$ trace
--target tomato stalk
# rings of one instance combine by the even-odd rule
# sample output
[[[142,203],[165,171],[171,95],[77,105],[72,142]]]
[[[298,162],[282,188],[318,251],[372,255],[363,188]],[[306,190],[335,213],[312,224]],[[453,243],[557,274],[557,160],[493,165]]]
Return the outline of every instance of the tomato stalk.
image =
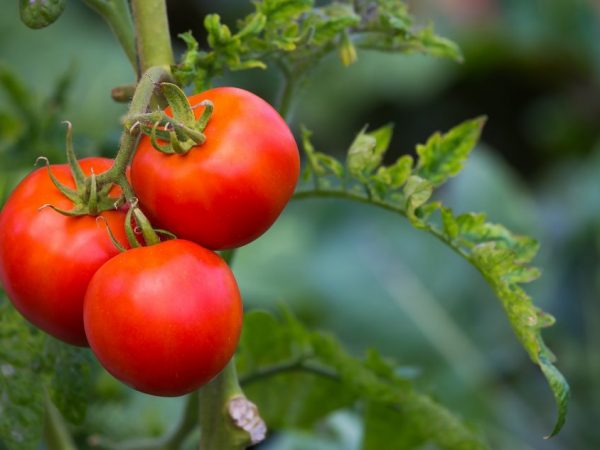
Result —
[[[200,417],[201,435],[200,450],[241,450],[264,440],[266,433],[266,425],[259,415],[256,406],[245,397],[239,383],[233,357],[224,370],[212,381],[200,390]]]
[[[44,436],[47,450],[76,450],[75,445],[66,427],[66,425],[60,413],[50,399],[48,394],[46,392],[45,401]]]
[[[170,71],[170,66],[174,64],[174,60],[169,31],[168,21],[165,0],[131,0],[131,4],[133,13],[137,38],[137,47],[142,74],[151,68],[158,66]]]
[[[137,76],[139,71],[135,43],[135,34],[132,19],[127,0],[84,0],[84,2],[102,16],[108,24],[120,43]]]

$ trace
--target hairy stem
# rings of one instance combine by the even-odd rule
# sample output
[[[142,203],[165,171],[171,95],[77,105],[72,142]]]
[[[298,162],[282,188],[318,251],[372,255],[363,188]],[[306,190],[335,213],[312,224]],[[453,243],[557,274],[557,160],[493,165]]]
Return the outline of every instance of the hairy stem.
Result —
[[[170,71],[170,66],[174,64],[174,58],[171,43],[167,13],[165,0],[131,0],[136,32],[136,41],[142,74],[152,67],[159,66]]]
[[[243,450],[252,443],[249,434],[235,424],[230,412],[230,402],[236,398],[244,398],[238,379],[233,357],[224,370],[213,380],[200,390],[200,417],[201,435],[200,450]]]
[[[117,38],[132,66],[136,76],[139,76],[139,71],[135,43],[135,35],[133,23],[127,0],[83,0],[89,7],[94,10],[104,18]]]
[[[109,183],[115,183],[121,186],[127,199],[130,200],[135,196],[126,176],[126,170],[132,159],[136,149],[139,135],[139,128],[135,123],[131,124],[126,119],[125,129],[122,135],[119,149],[113,165],[110,170],[97,176],[97,181],[99,188]],[[153,67],[144,73],[139,82],[132,100],[128,114],[128,116],[134,116],[147,112],[159,83],[165,81],[171,81],[171,76],[170,71],[162,67]]]
[[[345,191],[340,189],[330,190],[313,189],[309,190],[305,190],[295,193],[292,199],[298,200],[312,198],[336,198],[350,200],[356,202],[373,205],[386,210],[394,212],[403,216],[407,217],[406,211],[403,207],[388,203],[388,202],[349,191]],[[444,243],[454,251],[472,264],[481,272],[478,266],[474,262],[469,254],[459,247],[450,242],[439,230],[429,225],[424,229]]]
[[[45,404],[44,435],[44,441],[48,450],[77,450],[71,437],[64,421],[60,413],[51,401],[47,393],[46,395]]]

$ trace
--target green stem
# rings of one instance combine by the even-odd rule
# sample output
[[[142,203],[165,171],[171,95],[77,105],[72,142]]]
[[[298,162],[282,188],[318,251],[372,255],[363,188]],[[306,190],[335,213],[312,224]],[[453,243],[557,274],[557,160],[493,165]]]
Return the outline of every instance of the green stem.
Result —
[[[50,400],[48,394],[46,394],[45,404],[44,435],[47,450],[77,450],[71,437],[64,421],[60,413]]]
[[[372,205],[401,215],[407,217],[406,211],[403,207],[394,205],[375,198],[348,191],[338,190],[329,190],[313,189],[311,190],[306,190],[295,193],[292,198],[294,200],[313,198],[336,198],[350,200],[356,202]],[[481,270],[468,253],[448,240],[441,232],[432,226],[428,225],[425,229],[426,230],[449,247],[456,253],[464,258],[472,264],[481,272]]]
[[[129,201],[133,200],[134,194],[126,176],[126,171],[136,150],[139,133],[139,126],[126,120],[125,129],[121,138],[120,147],[113,165],[110,170],[97,176],[98,187],[100,188],[109,183],[114,183],[118,184],[122,187],[124,194]],[[153,67],[144,73],[139,82],[132,100],[129,111],[128,116],[133,116],[146,113],[151,103],[156,90],[160,82],[171,80],[171,76],[170,71],[162,67]]]
[[[297,78],[286,65],[280,62],[279,66],[283,76],[283,82],[278,104],[278,111],[283,118],[289,123],[292,120],[294,95],[296,90]]]
[[[297,372],[304,372],[339,381],[340,379],[336,373],[326,368],[319,366],[311,365],[304,361],[300,360],[292,360],[294,361],[285,362],[263,367],[240,378],[240,383],[242,386],[246,386],[262,379],[284,373]]]
[[[171,43],[167,13],[165,0],[131,0],[131,2],[137,35],[137,48],[142,72],[145,72],[152,67],[157,66],[170,70],[170,66],[174,64],[174,58]]]
[[[252,444],[250,435],[234,423],[230,410],[232,398],[245,400],[238,379],[233,357],[224,370],[213,380],[200,390],[200,417],[201,435],[200,450],[241,450]]]
[[[137,76],[139,73],[135,43],[135,35],[131,13],[129,9],[127,0],[83,0],[87,5],[101,15],[108,24],[120,43]]]

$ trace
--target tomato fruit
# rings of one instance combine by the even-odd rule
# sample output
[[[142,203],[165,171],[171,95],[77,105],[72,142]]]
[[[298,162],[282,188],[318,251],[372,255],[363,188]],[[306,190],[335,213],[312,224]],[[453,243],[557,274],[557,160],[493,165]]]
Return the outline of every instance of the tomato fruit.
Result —
[[[237,284],[227,264],[215,253],[189,241],[171,240],[147,247],[132,249],[111,259],[98,270],[89,284],[84,303],[84,324],[91,348],[102,365],[116,378],[142,392],[162,396],[178,396],[192,391],[209,381],[222,370],[235,352],[241,331],[243,309]]]
[[[181,155],[162,153],[154,149],[148,136],[142,137],[132,163],[132,183],[142,208],[154,225],[170,230],[180,238],[190,240],[212,250],[239,247],[252,241],[265,232],[277,219],[292,195],[299,175],[299,154],[294,138],[286,123],[268,103],[248,91],[230,87],[220,87],[187,98],[192,106],[209,99],[215,108],[205,130],[206,142]],[[196,119],[203,112],[204,106],[194,109]]]
[[[81,346],[87,345],[83,322],[83,301],[88,284],[96,270],[108,260],[119,253],[111,241],[105,227],[98,224],[94,216],[67,217],[47,207],[40,209],[46,203],[65,210],[73,208],[73,203],[59,191],[51,181],[47,168],[40,168],[28,175],[16,188],[9,197],[0,214],[0,282],[16,309],[33,324],[52,335],[68,343]],[[127,242],[124,230],[125,213],[121,211],[101,212],[116,237],[123,245]],[[85,174],[89,175],[93,169],[96,174],[106,171],[112,164],[112,159],[90,158],[79,161]],[[54,165],[50,167],[55,177],[67,187],[75,187],[68,165]],[[114,188],[110,195],[118,196],[120,188]]]

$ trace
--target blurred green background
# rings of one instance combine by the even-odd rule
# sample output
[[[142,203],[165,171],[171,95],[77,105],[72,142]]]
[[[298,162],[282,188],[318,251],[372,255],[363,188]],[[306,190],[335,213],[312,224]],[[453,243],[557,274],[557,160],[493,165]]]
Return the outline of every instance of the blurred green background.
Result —
[[[420,234],[397,216],[365,206],[329,200],[293,201],[273,228],[258,241],[238,251],[234,267],[247,308],[276,308],[279,303],[288,304],[309,326],[334,332],[357,354],[372,346],[411,369],[421,387],[487,435],[494,449],[592,450],[600,448],[600,219],[600,5],[594,0],[424,0],[410,4],[422,24],[432,19],[440,33],[458,42],[465,54],[463,65],[417,56],[405,57],[363,52],[355,65],[345,69],[334,54],[316,69],[297,100],[293,123],[295,133],[301,123],[313,130],[316,149],[340,156],[364,123],[374,127],[391,121],[396,124],[390,159],[411,151],[431,133],[483,113],[489,117],[481,143],[460,175],[442,190],[442,199],[456,211],[485,211],[490,219],[540,239],[543,248],[536,261],[545,274],[528,288],[537,304],[557,317],[558,323],[543,334],[572,387],[572,401],[566,427],[557,438],[547,441],[541,438],[550,431],[555,412],[551,395],[541,374],[520,347],[494,295],[475,270],[430,236]],[[78,2],[70,1],[60,21],[45,30],[31,31],[18,21],[17,2],[3,0],[0,18],[0,202],[41,154],[56,162],[63,161],[64,118],[73,122],[78,155],[115,154],[119,135],[119,119],[126,107],[110,101],[110,88],[134,81],[128,62],[104,23]],[[171,427],[180,412],[181,399],[161,399],[134,393],[119,384],[99,369],[86,423],[75,431],[81,448],[87,447],[91,436],[109,436],[114,440],[162,433]],[[358,450],[361,433],[359,420],[350,413],[339,413],[326,420],[314,433],[277,433],[259,447],[268,450]],[[216,11],[230,24],[252,8],[243,0],[210,1],[174,0],[168,2],[173,36],[190,29],[201,40],[203,14]],[[228,76],[216,82],[246,87],[273,101],[280,81],[274,72],[256,70]]]

